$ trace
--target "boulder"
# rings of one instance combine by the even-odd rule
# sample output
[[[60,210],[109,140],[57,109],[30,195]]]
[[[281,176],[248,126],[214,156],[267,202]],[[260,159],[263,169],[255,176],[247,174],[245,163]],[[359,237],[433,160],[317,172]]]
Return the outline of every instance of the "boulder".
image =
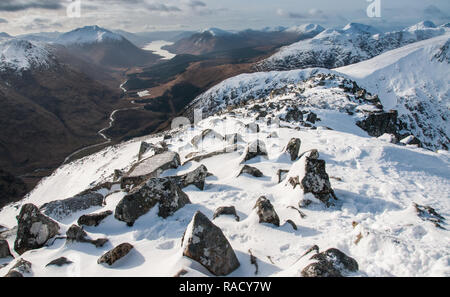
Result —
[[[311,123],[314,124],[316,123],[317,120],[318,122],[318,118],[317,114],[316,114],[312,112],[310,112],[307,116],[306,122],[307,121]]]
[[[19,259],[16,263],[9,271],[7,275],[4,276],[7,277],[23,277],[24,274],[30,274],[32,271],[32,263],[23,259]]]
[[[418,147],[422,147],[422,145],[421,141],[414,136],[412,135],[406,137],[401,140],[400,141],[401,144],[406,145],[417,145]]]
[[[186,230],[182,240],[183,255],[196,261],[203,265],[207,269],[216,276],[224,276],[229,274],[238,268],[240,264],[233,249],[220,228],[215,225],[202,213],[198,211],[195,214],[192,220]]]
[[[141,142],[141,144],[138,156],[138,160],[141,160],[143,155],[149,151],[153,151],[155,156],[156,155],[161,154],[167,152],[168,150],[167,144],[163,141],[156,144]]]
[[[109,251],[100,257],[97,262],[99,264],[105,263],[109,265],[110,266],[114,264],[115,262],[124,257],[134,248],[131,244],[127,243],[123,243]]]
[[[113,212],[111,211],[104,211],[104,212],[93,214],[84,215],[79,218],[77,222],[80,226],[97,226],[107,217],[113,214]]]
[[[319,159],[320,155],[317,149],[313,149],[302,153],[299,157],[300,160],[302,157],[306,157],[310,159]]]
[[[340,277],[344,276],[349,273],[358,271],[359,267],[355,259],[349,257],[337,249],[330,249],[324,252],[316,254],[309,259],[317,261],[309,265],[302,270],[301,275],[304,277]]]
[[[22,208],[18,217],[17,216],[18,224],[17,236],[15,241],[14,250],[21,255],[27,251],[43,247],[48,240],[58,234],[60,228],[58,224],[47,216],[43,215],[35,205],[31,204],[25,204]]]
[[[69,260],[65,257],[61,257],[59,258],[54,260],[47,264],[46,267],[51,266],[56,266],[61,267],[65,265],[69,265],[73,263],[73,262]]]
[[[132,167],[129,172],[124,175],[121,180],[121,188],[124,189],[131,186],[134,187],[138,186],[145,182],[149,179],[158,177],[166,170],[170,169],[174,169],[180,166],[180,158],[178,153],[172,152],[166,152],[161,154],[150,157],[143,160]]]
[[[120,201],[116,207],[115,214],[115,218],[126,223],[131,227],[137,219],[148,212],[157,204],[159,204],[158,216],[165,218],[172,215],[179,209],[191,203],[188,197],[172,179],[168,178],[152,178],[138,188],[133,190]]]
[[[83,229],[83,228],[77,225],[72,225],[68,230],[66,233],[66,237],[68,242],[74,242],[89,243],[94,244],[97,248],[105,246],[103,245],[109,241],[105,238],[101,238],[96,240],[89,239],[87,234]]]
[[[242,164],[249,160],[250,160],[258,156],[262,156],[267,157],[268,155],[266,147],[264,142],[260,140],[256,140],[247,146],[244,152],[240,163]]]
[[[194,147],[198,147],[204,140],[204,139],[209,138],[213,139],[217,141],[217,140],[221,141],[225,139],[224,138],[222,135],[211,129],[206,129],[199,135],[195,136],[191,141],[191,143]]]
[[[237,133],[233,133],[235,134],[229,134],[225,136],[226,142],[229,144],[227,145],[232,145],[245,142],[241,135]]]
[[[186,161],[184,161],[183,165],[193,161],[198,162],[202,161],[202,160],[210,158],[215,156],[233,152],[240,150],[243,148],[241,145],[237,145],[235,144],[233,145],[227,146],[226,148],[208,153],[200,155],[197,154],[199,153],[194,153],[186,155]]]
[[[0,259],[3,258],[10,257],[12,256],[10,250],[9,246],[8,241],[0,239]]]
[[[398,118],[398,111],[392,110],[388,112],[369,112],[367,118],[363,120],[356,123],[359,127],[367,132],[370,136],[375,137],[379,137],[386,133],[391,134],[397,135],[398,125],[397,126]]]
[[[240,221],[240,219],[236,212],[236,210],[234,206],[231,206],[227,207],[220,207],[216,209],[213,215],[213,220],[222,215],[232,215],[235,217],[236,221]]]
[[[279,227],[280,225],[280,221],[278,216],[271,202],[266,197],[262,196],[257,201],[254,207],[256,210],[259,217],[259,223],[269,223]]]
[[[280,169],[277,171],[278,183],[280,183],[285,180],[286,177],[289,172],[289,170]]]
[[[47,203],[41,206],[40,210],[46,215],[52,218],[57,220],[61,220],[67,217],[76,212],[86,210],[92,207],[99,207],[103,206],[103,202],[104,198],[101,194],[90,191],[86,191],[71,198],[66,199],[62,200],[58,200]]]
[[[205,180],[208,175],[208,169],[203,165],[202,165],[193,171],[183,175],[178,176],[174,176],[168,177],[170,179],[175,183],[181,188],[184,188],[190,185],[194,185],[201,190],[204,190],[205,182]]]
[[[331,198],[337,199],[332,188],[326,169],[326,165],[325,161],[313,158],[309,158],[308,155],[304,155],[301,159],[294,164],[287,177],[286,185],[291,187],[294,189],[298,186],[302,189],[304,194],[312,193],[315,197],[324,203],[328,208],[331,204]]]
[[[293,161],[297,160],[299,153],[301,145],[301,140],[298,138],[292,138],[289,142],[284,150],[284,152],[289,154],[291,159],[291,161]]]
[[[258,169],[254,167],[246,165],[244,165],[238,176],[239,176],[243,174],[248,174],[255,177],[262,177],[264,176],[262,172]]]

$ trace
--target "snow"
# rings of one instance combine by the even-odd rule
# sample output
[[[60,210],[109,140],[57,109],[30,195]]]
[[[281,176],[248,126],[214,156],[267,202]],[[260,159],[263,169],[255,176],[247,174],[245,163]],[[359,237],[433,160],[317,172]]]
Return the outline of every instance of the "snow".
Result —
[[[66,45],[70,45],[79,44],[77,45],[89,44],[105,42],[112,42],[122,41],[125,39],[120,35],[112,32],[103,28],[96,26],[84,26],[86,27],[76,29],[67,33],[60,35],[56,41],[56,43]]]
[[[288,32],[289,32],[305,34],[309,34],[313,33],[317,34],[325,30],[322,26],[315,24],[305,24],[301,25],[290,27],[283,31]]]
[[[34,67],[48,67],[51,63],[51,55],[44,45],[40,44],[36,44],[20,39],[5,39],[0,41],[0,72],[12,69],[14,71],[18,72],[28,70]]]
[[[150,95],[150,92],[147,90],[145,90],[137,93],[139,97],[145,97]]]
[[[201,30],[200,33],[208,33],[212,35],[213,36],[221,36],[232,35],[233,33],[229,31],[227,31],[217,28],[208,28]]]

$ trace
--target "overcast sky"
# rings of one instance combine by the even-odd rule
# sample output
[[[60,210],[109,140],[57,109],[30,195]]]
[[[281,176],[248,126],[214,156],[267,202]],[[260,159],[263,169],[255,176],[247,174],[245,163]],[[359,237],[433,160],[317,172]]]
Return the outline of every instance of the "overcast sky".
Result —
[[[366,11],[371,3],[367,0],[208,0],[71,0],[0,0],[0,32],[6,32],[13,35],[33,32],[56,31],[68,31],[78,27],[94,24],[111,29],[122,29],[132,32],[166,30],[196,30],[211,27],[217,27],[230,30],[237,30],[250,28],[259,29],[268,26],[289,26],[307,23],[317,23],[327,27],[335,27],[342,26],[349,22],[358,22],[374,25],[382,29],[395,29],[413,24],[426,19],[439,24],[450,22],[450,0],[370,0],[381,2],[381,17],[369,18]],[[81,1],[81,18],[67,17],[67,7],[73,1]]]

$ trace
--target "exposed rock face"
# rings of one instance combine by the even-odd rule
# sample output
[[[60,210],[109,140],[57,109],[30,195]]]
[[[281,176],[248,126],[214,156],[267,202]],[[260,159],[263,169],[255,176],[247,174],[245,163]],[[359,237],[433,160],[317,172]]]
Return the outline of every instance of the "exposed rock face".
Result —
[[[56,259],[47,264],[46,267],[51,266],[56,266],[61,267],[65,265],[69,265],[73,263],[73,262],[69,260],[65,257],[61,257],[61,258]]]
[[[141,160],[143,155],[149,151],[153,151],[155,156],[156,155],[161,154],[167,152],[168,150],[167,144],[163,141],[156,144],[149,143],[143,142],[141,144],[138,156],[138,160]]]
[[[414,203],[413,205],[416,211],[418,216],[424,221],[428,221],[433,223],[436,227],[443,229],[442,224],[446,223],[445,222],[445,218],[438,213],[435,209],[429,206],[425,206]]]
[[[187,161],[184,161],[183,165],[193,161],[198,162],[202,161],[202,160],[210,158],[219,155],[229,153],[236,151],[237,151],[243,148],[242,146],[234,144],[234,145],[227,146],[226,148],[209,153],[201,155],[195,155],[193,156],[190,154],[186,156]]]
[[[24,274],[28,274],[31,273],[32,263],[23,259],[19,259],[16,263],[9,271],[7,275],[4,276],[7,277],[23,277]]]
[[[336,249],[330,249],[324,252],[316,254],[309,259],[313,260],[317,260],[317,262],[311,264],[304,268],[301,273],[303,277],[341,277],[350,272],[355,272],[359,270],[358,264],[355,259],[349,257],[340,251]]]
[[[81,216],[78,220],[78,224],[82,226],[82,225],[87,226],[97,226],[107,217],[113,214],[113,212],[111,211],[105,211],[100,213],[94,214],[90,214]]]
[[[260,140],[256,140],[247,146],[244,152],[242,157],[241,164],[245,163],[245,162],[254,158],[258,156],[262,156],[267,157],[268,155],[266,147],[264,142]]]
[[[168,152],[153,156],[143,160],[137,164],[133,166],[130,170],[121,180],[121,188],[124,189],[128,186],[137,186],[141,184],[151,178],[155,178],[157,177],[166,170],[170,169],[174,169],[180,166],[180,158],[178,153],[172,152]]]
[[[115,216],[116,219],[126,222],[131,227],[137,219],[149,211],[159,202],[159,210],[158,215],[161,217],[166,218],[174,213],[179,209],[190,203],[189,198],[171,178],[154,178],[149,180],[140,187],[135,189],[122,199],[116,207]]]
[[[58,234],[60,226],[54,221],[48,217],[42,214],[36,206],[32,204],[25,204],[22,208],[18,217],[17,216],[18,224],[17,236],[15,243],[14,250],[21,255],[22,254],[29,250],[36,249],[43,247],[48,240]]]
[[[359,121],[356,124],[362,129],[366,131],[369,135],[373,137],[377,137],[381,136],[386,133],[391,134],[397,135],[398,125],[397,126],[398,120],[398,113],[396,110],[392,110],[388,112],[370,112],[368,116],[365,120]]]
[[[284,151],[285,152],[289,154],[291,158],[291,161],[293,161],[297,160],[299,153],[301,145],[301,140],[298,138],[292,138],[287,145]]]
[[[68,243],[69,242],[74,242],[89,243],[94,244],[97,248],[102,247],[109,240],[105,238],[101,238],[96,240],[89,239],[87,234],[81,227],[76,225],[72,225],[66,233]]]
[[[0,259],[12,256],[10,251],[8,242],[5,240],[0,239]]]
[[[280,221],[278,216],[271,202],[266,197],[262,196],[257,201],[255,206],[254,207],[256,210],[259,217],[259,222],[262,223],[269,223],[279,227],[280,225]]]
[[[240,221],[240,217],[237,215],[236,210],[234,206],[231,206],[227,207],[220,207],[216,209],[213,215],[213,220],[222,215],[231,215],[235,216],[236,221]]]
[[[98,264],[105,263],[109,265],[110,266],[114,264],[115,262],[124,257],[133,249],[132,245],[128,243],[123,243],[109,251],[100,257],[97,262]]]
[[[413,135],[409,135],[411,136],[406,137],[401,140],[400,141],[401,144],[408,145],[417,145],[418,147],[422,147],[422,145],[421,141],[414,136]]]
[[[204,139],[209,138],[210,138],[221,141],[225,139],[224,138],[222,135],[211,129],[206,129],[199,135],[195,136],[191,141],[191,143],[194,147],[198,147],[202,143]]]
[[[255,177],[262,177],[264,176],[262,172],[258,169],[254,167],[246,165],[244,165],[238,176],[239,176],[243,174],[248,174]]]
[[[193,171],[183,175],[169,177],[172,181],[176,183],[180,188],[184,188],[190,185],[194,185],[201,190],[204,190],[205,182],[205,180],[208,175],[208,169],[203,165],[202,165]]]
[[[76,212],[86,210],[92,207],[100,207],[103,205],[103,201],[104,197],[101,194],[89,191],[86,191],[75,196],[71,198],[60,200],[53,201],[43,205],[40,209],[44,214],[53,218],[57,220],[61,220],[67,217]]]
[[[298,185],[303,190],[304,194],[311,193],[318,199],[322,201],[325,205],[330,206],[331,204],[330,200],[333,198],[336,199],[336,197],[330,183],[329,177],[326,171],[326,161],[308,157],[306,154],[298,161],[294,165],[288,175],[287,180],[287,185],[291,186],[294,190]],[[315,158],[317,156],[311,151],[311,153]]]
[[[0,209],[7,204],[12,202],[19,201],[27,192],[27,187],[25,183],[19,178],[1,169],[0,170]]]
[[[200,263],[212,273],[217,276],[224,276],[229,274],[238,268],[240,264],[233,249],[228,241],[219,227],[215,226],[205,215],[198,211],[194,216],[185,233],[182,239],[183,255],[192,259]]]

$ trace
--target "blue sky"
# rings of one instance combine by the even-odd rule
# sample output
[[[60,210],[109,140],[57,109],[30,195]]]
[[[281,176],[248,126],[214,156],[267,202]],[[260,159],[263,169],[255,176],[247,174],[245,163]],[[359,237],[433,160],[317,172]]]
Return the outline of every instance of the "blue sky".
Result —
[[[216,27],[232,30],[237,30],[250,28],[257,29],[269,26],[289,26],[307,23],[317,23],[327,27],[340,27],[349,22],[358,22],[374,25],[385,30],[395,29],[414,24],[422,20],[428,19],[440,24],[449,22],[450,8],[450,0],[371,0],[381,2],[381,18],[371,18],[367,16],[366,10],[370,3],[366,0],[204,0],[49,0],[0,0],[0,32],[4,31],[13,34],[47,31],[66,31],[82,26],[95,24],[112,29],[123,29],[133,32],[163,30],[195,30],[211,27]],[[81,1],[81,18],[71,18],[67,16],[66,9],[72,1]]]

